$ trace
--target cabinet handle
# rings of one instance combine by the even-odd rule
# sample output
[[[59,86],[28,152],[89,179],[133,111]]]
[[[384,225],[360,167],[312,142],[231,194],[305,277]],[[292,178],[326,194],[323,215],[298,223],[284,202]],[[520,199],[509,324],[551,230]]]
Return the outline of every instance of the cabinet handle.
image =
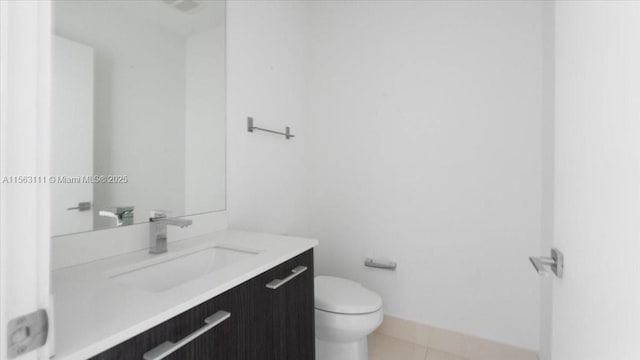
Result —
[[[288,282],[307,270],[307,266],[298,266],[292,270],[290,275],[283,279],[275,279],[270,282],[266,285],[267,288],[272,289],[276,289]]]
[[[143,360],[159,360],[164,358],[187,344],[224,321],[232,315],[229,312],[220,310],[203,320],[207,324],[175,343],[167,341],[143,354]]]

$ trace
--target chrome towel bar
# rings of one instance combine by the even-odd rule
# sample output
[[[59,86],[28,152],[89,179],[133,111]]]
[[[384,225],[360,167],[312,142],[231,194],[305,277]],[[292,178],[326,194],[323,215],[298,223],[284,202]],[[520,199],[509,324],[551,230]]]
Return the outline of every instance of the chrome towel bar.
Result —
[[[248,116],[247,121],[247,130],[248,132],[252,132],[255,130],[257,130],[285,136],[287,140],[296,136],[290,133],[290,128],[287,126],[284,133],[282,132],[266,129],[255,126],[254,127],[253,118]]]

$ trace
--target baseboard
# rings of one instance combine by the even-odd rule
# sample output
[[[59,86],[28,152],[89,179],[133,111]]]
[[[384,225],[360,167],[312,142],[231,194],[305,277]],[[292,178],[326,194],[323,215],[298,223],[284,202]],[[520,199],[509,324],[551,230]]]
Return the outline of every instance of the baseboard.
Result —
[[[476,337],[458,333],[411,321],[385,315],[383,323],[376,331],[376,332],[408,342],[445,352],[471,360],[538,360],[538,356],[536,352]]]

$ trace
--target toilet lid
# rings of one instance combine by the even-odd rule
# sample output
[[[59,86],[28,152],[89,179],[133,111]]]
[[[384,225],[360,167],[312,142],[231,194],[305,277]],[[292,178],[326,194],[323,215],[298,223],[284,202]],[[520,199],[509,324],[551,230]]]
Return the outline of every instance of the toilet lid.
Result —
[[[336,277],[326,276],[317,276],[315,279],[315,308],[321,310],[337,313],[346,314],[364,314],[374,312],[382,308],[382,300],[379,295],[356,282],[349,280]]]

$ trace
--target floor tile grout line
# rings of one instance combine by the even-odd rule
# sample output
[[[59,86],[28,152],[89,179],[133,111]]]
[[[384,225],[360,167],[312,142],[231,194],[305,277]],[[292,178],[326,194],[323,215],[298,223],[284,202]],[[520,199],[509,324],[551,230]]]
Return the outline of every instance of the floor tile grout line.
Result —
[[[472,358],[468,358],[462,355],[455,353],[450,352],[444,349],[432,348],[429,346],[411,341],[405,338],[402,338],[388,334],[376,331],[375,334],[393,339],[404,342],[408,344],[411,344],[418,347],[422,347],[427,349],[425,357],[425,360],[427,360],[428,355],[430,350],[434,350],[448,354],[452,355],[461,359],[462,360],[472,360]]]
[[[417,346],[426,347],[428,348],[428,346],[423,344],[418,343],[413,341],[411,341],[405,338],[403,338],[380,332],[375,332],[375,333],[398,340],[412,344]]]
[[[424,345],[415,343],[414,342],[377,332],[371,334],[380,339],[388,339],[384,341],[391,341],[400,343],[401,347],[407,349],[412,349],[412,352],[419,351],[419,357],[411,357],[419,360],[425,360],[427,356],[428,347]],[[369,355],[377,359],[378,353],[373,351],[369,351]],[[374,340],[373,338],[369,340]],[[371,341],[368,342],[371,343]]]
[[[436,353],[441,353],[448,356],[452,356],[459,360],[472,360],[473,358],[464,357],[459,355],[420,344],[415,343],[410,341],[385,334],[376,332],[376,337],[383,339],[385,338],[390,340],[397,341],[403,343],[403,346],[411,346],[411,347],[424,349],[424,355],[423,360],[429,360],[433,355],[437,356]],[[377,355],[370,351],[369,356],[373,355],[374,359],[378,359]]]

